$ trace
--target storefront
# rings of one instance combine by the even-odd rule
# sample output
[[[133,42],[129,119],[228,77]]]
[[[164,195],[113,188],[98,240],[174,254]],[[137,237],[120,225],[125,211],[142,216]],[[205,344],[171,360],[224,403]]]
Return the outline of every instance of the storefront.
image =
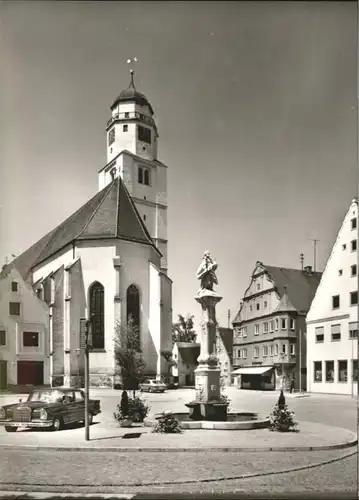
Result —
[[[243,389],[260,390],[275,390],[276,386],[276,378],[275,371],[273,365],[268,366],[257,366],[243,367],[236,370],[231,375],[237,379],[235,384],[239,388]]]

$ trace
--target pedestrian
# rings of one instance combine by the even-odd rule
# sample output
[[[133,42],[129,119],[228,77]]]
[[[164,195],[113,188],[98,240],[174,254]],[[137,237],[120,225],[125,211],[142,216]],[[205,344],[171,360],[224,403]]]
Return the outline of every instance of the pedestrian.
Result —
[[[291,380],[290,389],[290,393],[293,393],[295,385],[294,375]]]

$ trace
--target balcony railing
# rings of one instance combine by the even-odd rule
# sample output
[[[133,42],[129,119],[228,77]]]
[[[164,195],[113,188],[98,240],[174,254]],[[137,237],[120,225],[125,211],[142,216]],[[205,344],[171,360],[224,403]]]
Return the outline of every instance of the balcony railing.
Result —
[[[137,111],[135,112],[128,112],[118,113],[112,116],[110,120],[107,123],[107,127],[108,127],[116,121],[139,119],[148,124],[152,126],[155,126],[155,122],[152,118],[145,115]]]

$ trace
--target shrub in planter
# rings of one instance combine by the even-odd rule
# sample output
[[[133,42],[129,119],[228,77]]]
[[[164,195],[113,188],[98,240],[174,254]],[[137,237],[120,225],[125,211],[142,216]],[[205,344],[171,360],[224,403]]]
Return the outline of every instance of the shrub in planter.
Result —
[[[130,410],[131,415],[132,413],[133,422],[140,423],[142,423],[144,419],[148,414],[150,407],[147,405],[145,403],[142,399],[137,396],[133,398],[129,398],[128,403]]]
[[[133,419],[132,407],[130,406],[128,395],[126,391],[123,391],[121,398],[121,401],[114,413],[114,417],[119,423],[121,427],[129,427],[132,425]]]
[[[182,429],[179,421],[173,416],[171,412],[167,411],[163,411],[157,420],[157,422],[152,429],[152,433],[181,433]]]
[[[286,404],[284,395],[282,390],[278,400],[278,401],[273,410],[270,416],[270,424],[269,428],[273,431],[284,432],[298,432],[297,423],[294,419],[295,413],[289,410]]]

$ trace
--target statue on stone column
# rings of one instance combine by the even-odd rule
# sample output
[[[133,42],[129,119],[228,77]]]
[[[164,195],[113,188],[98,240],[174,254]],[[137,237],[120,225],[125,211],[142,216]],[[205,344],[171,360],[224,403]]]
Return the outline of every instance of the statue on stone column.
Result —
[[[206,290],[213,291],[213,285],[218,284],[218,280],[215,272],[218,266],[216,262],[212,258],[209,251],[205,251],[203,259],[197,271],[196,276],[201,282],[201,287],[199,292]]]

